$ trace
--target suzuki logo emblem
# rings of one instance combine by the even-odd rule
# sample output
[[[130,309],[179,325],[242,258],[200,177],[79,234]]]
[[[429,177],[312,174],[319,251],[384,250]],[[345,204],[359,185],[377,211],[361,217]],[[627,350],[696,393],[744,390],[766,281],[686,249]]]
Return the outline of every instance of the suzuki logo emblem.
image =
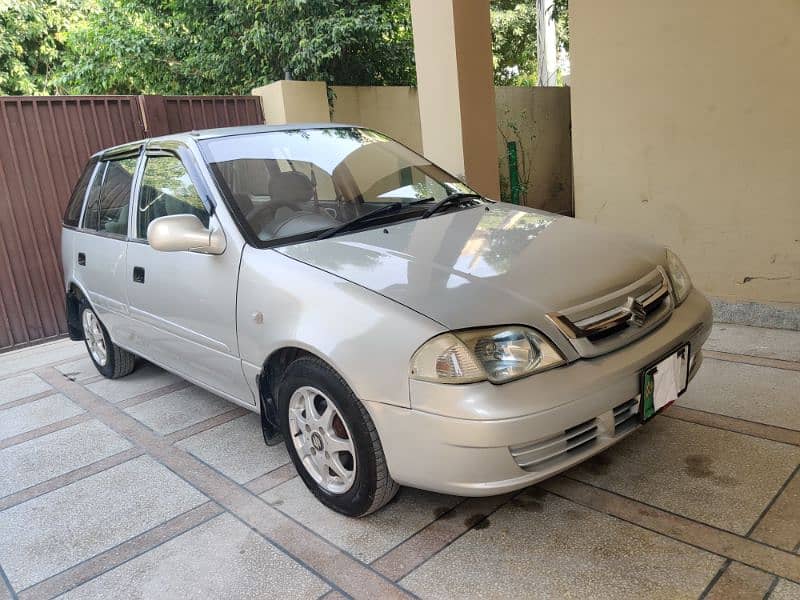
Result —
[[[647,318],[647,314],[642,304],[634,297],[628,297],[623,309],[626,312],[630,315],[628,322],[630,324],[639,327],[643,326]]]

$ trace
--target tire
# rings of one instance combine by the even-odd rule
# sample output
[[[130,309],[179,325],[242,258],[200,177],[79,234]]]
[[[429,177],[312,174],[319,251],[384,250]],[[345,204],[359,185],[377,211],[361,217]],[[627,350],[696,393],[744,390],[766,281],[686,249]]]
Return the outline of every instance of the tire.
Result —
[[[80,315],[85,344],[90,357],[100,374],[109,379],[116,379],[129,374],[134,370],[136,356],[113,343],[106,329],[95,312],[87,302],[83,301],[80,306]]]
[[[400,487],[390,476],[377,430],[367,411],[343,379],[323,361],[314,357],[302,357],[291,363],[286,369],[277,389],[277,405],[281,428],[287,449],[297,471],[307,487],[323,504],[335,511],[351,517],[360,517],[375,511],[390,502]],[[309,400],[314,406],[299,412],[298,405],[308,406]],[[335,414],[330,418],[329,403],[333,406]],[[351,450],[332,450],[349,446]],[[309,419],[309,409],[315,412]],[[328,467],[327,476],[322,473]]]

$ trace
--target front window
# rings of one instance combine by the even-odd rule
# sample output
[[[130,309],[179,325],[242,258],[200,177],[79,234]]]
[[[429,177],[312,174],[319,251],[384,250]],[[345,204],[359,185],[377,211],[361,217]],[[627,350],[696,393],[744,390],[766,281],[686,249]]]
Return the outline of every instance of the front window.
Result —
[[[385,207],[399,210],[381,211],[381,219],[359,219],[359,228],[376,227],[389,221],[419,218],[432,204],[453,194],[472,193],[463,183],[405,147],[381,134],[364,128],[328,128],[280,131],[215,138],[201,142],[201,148],[220,186],[251,238],[264,245],[304,241],[321,235],[343,224]]]
[[[209,227],[209,215],[186,169],[180,159],[172,155],[147,156],[139,194],[137,213],[137,238],[146,239],[148,226],[154,219],[165,216],[184,214],[196,215],[205,227]]]

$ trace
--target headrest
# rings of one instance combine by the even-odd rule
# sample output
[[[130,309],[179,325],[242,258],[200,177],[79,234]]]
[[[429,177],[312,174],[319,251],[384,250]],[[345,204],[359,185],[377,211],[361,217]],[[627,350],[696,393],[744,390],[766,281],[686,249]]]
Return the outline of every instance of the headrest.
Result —
[[[271,178],[269,188],[271,199],[283,202],[289,204],[300,204],[309,201],[313,198],[314,187],[307,175],[297,171],[290,171],[281,173]]]

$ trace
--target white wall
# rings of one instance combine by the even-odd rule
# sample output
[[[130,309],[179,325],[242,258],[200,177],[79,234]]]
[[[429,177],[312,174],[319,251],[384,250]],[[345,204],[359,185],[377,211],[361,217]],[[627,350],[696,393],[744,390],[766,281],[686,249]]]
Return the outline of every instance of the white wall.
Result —
[[[632,0],[571,0],[570,7],[572,110],[576,216],[609,225],[670,245],[682,256],[698,287],[728,301],[800,303],[800,17],[799,0],[770,0],[758,3],[742,0],[675,0],[671,2]]]

